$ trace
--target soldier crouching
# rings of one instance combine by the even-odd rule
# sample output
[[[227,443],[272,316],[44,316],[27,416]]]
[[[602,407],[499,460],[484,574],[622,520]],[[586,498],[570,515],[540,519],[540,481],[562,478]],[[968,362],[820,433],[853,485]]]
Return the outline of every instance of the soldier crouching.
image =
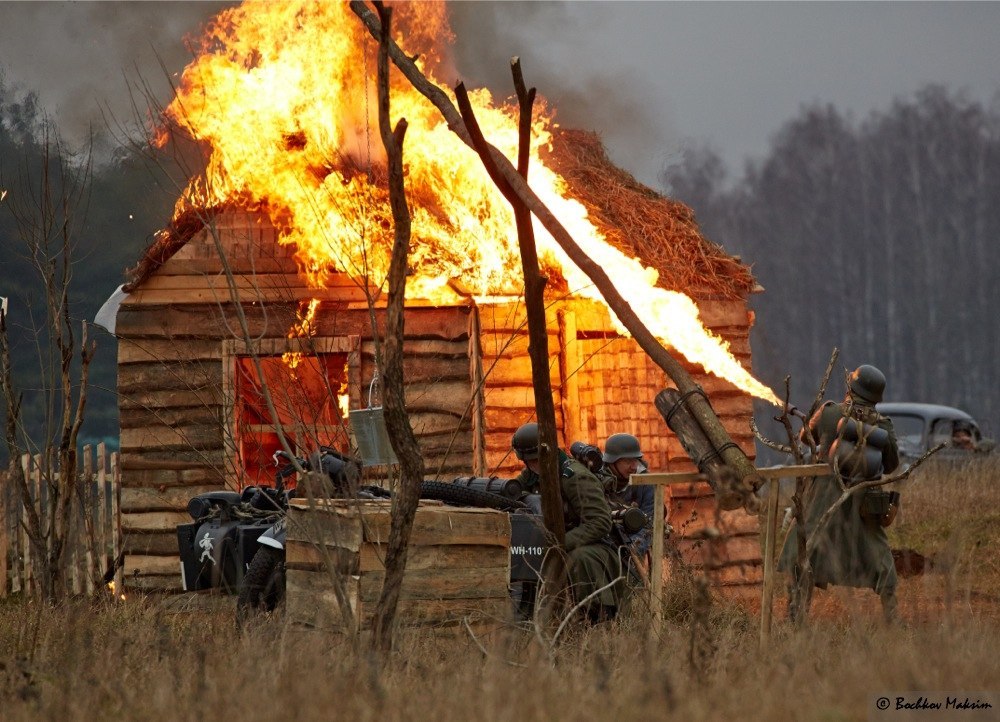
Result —
[[[602,484],[584,465],[559,450],[560,489],[566,526],[565,549],[569,558],[568,573],[572,595],[577,604],[586,601],[585,609],[588,619],[593,622],[613,619],[616,615],[626,591],[619,557],[616,548],[610,539],[612,519]],[[539,482],[539,435],[537,423],[529,423],[518,428],[512,439],[512,447],[518,459],[524,463],[525,468],[517,478],[526,491],[537,491]]]

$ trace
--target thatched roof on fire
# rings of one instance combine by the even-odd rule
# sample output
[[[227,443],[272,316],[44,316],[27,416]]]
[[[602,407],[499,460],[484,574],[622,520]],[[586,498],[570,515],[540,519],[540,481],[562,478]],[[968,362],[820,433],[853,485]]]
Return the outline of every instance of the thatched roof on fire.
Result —
[[[744,296],[758,288],[749,268],[701,235],[692,210],[682,203],[665,197],[637,181],[634,177],[611,162],[598,135],[588,131],[560,129],[555,132],[552,152],[545,161],[567,181],[571,195],[585,206],[591,219],[602,229],[608,241],[627,254],[638,258],[659,272],[658,285],[672,290],[687,291],[697,288],[729,297]]]
[[[603,232],[608,241],[627,254],[638,258],[659,272],[658,286],[674,290],[708,292],[731,298],[744,296],[757,288],[749,268],[701,235],[691,209],[654,191],[611,162],[598,135],[587,131],[560,129],[555,132],[552,149],[545,161],[567,180],[570,194],[587,208],[589,216]],[[137,288],[205,226],[216,211],[197,210],[184,213],[156,235],[135,266],[127,271],[124,292],[131,292]]]

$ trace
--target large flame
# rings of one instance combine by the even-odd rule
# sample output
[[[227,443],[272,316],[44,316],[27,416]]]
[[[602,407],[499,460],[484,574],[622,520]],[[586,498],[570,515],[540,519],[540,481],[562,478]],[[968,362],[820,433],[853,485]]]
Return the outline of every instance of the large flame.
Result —
[[[217,15],[201,41],[200,54],[185,70],[176,97],[165,113],[176,128],[211,147],[206,174],[189,185],[176,210],[234,202],[266,210],[282,232],[280,243],[295,245],[298,260],[314,286],[323,287],[326,274],[338,269],[379,287],[387,274],[393,232],[386,188],[384,154],[378,132],[375,82],[377,45],[344,2],[248,2]],[[436,109],[395,71],[390,84],[393,118],[405,117],[409,124],[404,152],[408,199],[412,216],[411,268],[408,291],[437,302],[455,299],[447,281],[457,279],[479,296],[510,293],[512,278],[520,279],[520,262],[512,211],[484,170],[478,157],[450,131]],[[579,202],[569,199],[564,180],[542,164],[537,152],[551,142],[552,115],[542,106],[534,122],[531,185],[586,252],[606,269],[623,296],[656,335],[687,358],[757,397],[779,403],[771,390],[754,379],[730,354],[727,343],[700,324],[696,305],[686,295],[656,287],[657,273],[607,243]],[[434,82],[450,71],[445,53],[451,35],[443,3],[416,2],[395,4],[395,38],[409,54],[419,54],[421,68]],[[518,138],[516,110],[496,104],[487,90],[475,90],[471,99],[486,137],[509,157],[516,157]],[[563,276],[574,294],[604,302],[599,293],[543,228],[535,224],[540,261]]]

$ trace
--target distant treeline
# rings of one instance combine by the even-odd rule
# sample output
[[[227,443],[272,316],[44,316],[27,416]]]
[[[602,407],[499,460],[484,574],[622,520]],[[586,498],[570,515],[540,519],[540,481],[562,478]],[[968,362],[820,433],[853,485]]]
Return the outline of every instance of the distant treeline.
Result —
[[[0,204],[0,296],[8,297],[8,332],[11,343],[15,385],[23,396],[22,419],[31,442],[22,448],[32,450],[43,444],[43,439],[56,433],[61,409],[55,378],[48,371],[55,362],[46,340],[45,300],[38,268],[31,257],[26,236],[35,231],[18,224],[12,212],[13,203],[28,207],[39,202],[48,141],[48,171],[55,203],[68,179],[59,176],[59,154],[76,173],[87,164],[87,149],[69,148],[60,143],[56,124],[41,114],[34,95],[7,84],[0,68],[0,193],[7,192]],[[83,320],[92,321],[99,307],[123,281],[125,268],[134,265],[155,230],[166,226],[178,191],[170,186],[166,171],[171,170],[169,157],[157,158],[130,152],[119,142],[120,151],[113,157],[95,158],[87,192],[80,203],[69,210],[66,219],[73,246],[70,312],[77,337]],[[106,442],[117,448],[118,416],[116,395],[116,340],[98,327],[90,327],[90,338],[97,341],[98,351],[91,367],[86,422],[80,437],[84,443]],[[0,398],[0,429],[6,421],[6,403]],[[6,461],[6,447],[0,442],[0,461]],[[108,135],[111,131],[98,129],[94,132]]]
[[[994,365],[1000,357],[1000,324],[996,323],[1000,283],[1000,106],[988,107],[940,87],[930,86],[857,123],[830,105],[805,107],[775,135],[766,158],[748,163],[740,179],[731,180],[717,154],[704,147],[686,151],[681,161],[665,168],[660,177],[667,193],[692,206],[707,236],[750,263],[765,292],[752,300],[757,316],[753,347],[756,374],[783,394],[784,375],[792,374],[793,403],[808,406],[835,345],[842,354],[827,397],[841,397],[844,387],[841,369],[868,362],[882,368],[888,376],[887,399],[929,402],[962,407],[984,422],[992,434],[1000,433],[1000,390]]]

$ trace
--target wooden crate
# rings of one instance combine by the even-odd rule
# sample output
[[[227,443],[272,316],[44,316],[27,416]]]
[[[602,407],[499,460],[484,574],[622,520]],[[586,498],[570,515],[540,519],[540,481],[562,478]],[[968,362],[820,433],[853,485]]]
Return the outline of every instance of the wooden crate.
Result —
[[[447,507],[436,503],[421,502],[415,517],[396,620],[402,625],[454,627],[467,617],[505,619],[512,613],[509,592],[511,526],[508,513],[487,509]],[[370,626],[384,578],[384,560],[391,520],[388,501],[322,501],[311,507],[306,500],[294,500],[289,511],[286,550],[287,587],[286,621],[295,628],[336,629],[343,627],[343,618],[334,589],[334,579],[342,580],[355,623],[362,627]]]

